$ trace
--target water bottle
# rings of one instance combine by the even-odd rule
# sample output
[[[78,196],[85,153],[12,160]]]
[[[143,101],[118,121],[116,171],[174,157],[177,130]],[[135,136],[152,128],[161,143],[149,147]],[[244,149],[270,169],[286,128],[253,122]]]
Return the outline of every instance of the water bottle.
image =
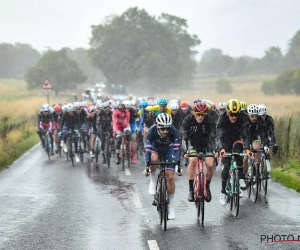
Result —
[[[270,172],[271,171],[271,167],[269,159],[266,159],[267,172]]]
[[[248,168],[248,173],[249,177],[251,177],[252,167],[252,165],[249,165]]]

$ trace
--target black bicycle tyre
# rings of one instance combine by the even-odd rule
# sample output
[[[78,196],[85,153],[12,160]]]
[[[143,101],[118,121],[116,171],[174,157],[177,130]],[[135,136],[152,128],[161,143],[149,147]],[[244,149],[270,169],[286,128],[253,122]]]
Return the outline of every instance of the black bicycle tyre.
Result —
[[[254,161],[254,163],[252,163],[252,175],[253,177],[255,172],[255,183],[254,183],[254,181],[252,178],[252,190],[253,198],[253,202],[256,202],[258,197],[259,185],[258,187],[259,179],[257,178],[258,174],[258,171],[257,166]],[[256,188],[253,187],[254,185],[255,184],[256,185]]]
[[[248,174],[246,178],[245,178],[247,190],[247,195],[249,199],[251,197],[253,182],[253,174],[252,163],[251,166],[250,175],[249,173],[249,169],[248,170]],[[249,166],[247,167],[249,168]]]
[[[163,228],[165,232],[167,228],[168,212],[168,203],[167,198],[168,200],[167,187],[167,183],[166,178],[163,178],[162,181],[161,192],[162,202],[161,206],[162,205],[163,222]]]
[[[238,216],[239,212],[239,190],[240,192],[239,181],[238,170],[235,170],[235,175],[233,175],[233,201],[234,209],[233,214],[236,218]]]
[[[233,204],[232,190],[231,183],[231,177],[232,179],[231,175],[227,180],[226,188],[227,202],[229,207],[229,211],[232,212]]]
[[[267,194],[268,179],[268,175],[267,170],[266,160],[263,160],[261,163],[261,172],[262,180],[261,180],[264,192],[265,197]]]
[[[122,166],[122,170],[125,171],[125,151],[124,144],[124,140],[123,139],[122,144],[121,155],[122,153],[121,159],[122,163],[121,161]]]
[[[48,156],[48,160],[50,160],[50,144],[49,135],[46,134],[45,142],[46,146],[46,151]]]
[[[130,143],[127,143],[126,148],[126,155],[128,167],[129,169],[131,165],[131,147]]]
[[[110,165],[111,152],[110,143],[110,138],[111,137],[107,136],[105,142],[105,146],[104,151],[105,149],[104,156],[105,156],[108,167],[109,169]]]
[[[200,198],[200,178],[199,174],[197,174],[194,180],[194,197],[196,209],[197,219],[199,219],[200,215],[200,200],[199,202]]]
[[[200,209],[200,221],[202,225],[204,222],[205,202],[204,188],[205,182],[205,177],[203,173],[201,173],[200,176],[200,197],[199,201]]]

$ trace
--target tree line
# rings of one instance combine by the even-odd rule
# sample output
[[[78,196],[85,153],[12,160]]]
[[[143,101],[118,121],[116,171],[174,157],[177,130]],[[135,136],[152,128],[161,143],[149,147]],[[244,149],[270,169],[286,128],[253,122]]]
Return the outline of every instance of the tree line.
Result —
[[[300,67],[300,30],[298,30],[294,36],[288,43],[288,52],[284,55],[279,47],[273,46],[265,50],[265,55],[261,58],[256,58],[248,56],[243,56],[236,58],[234,58],[228,55],[224,55],[221,49],[213,48],[204,52],[200,61],[197,69],[199,73],[208,75],[223,76],[240,76],[252,74],[278,74],[288,69]]]
[[[223,54],[221,49],[211,49],[204,52],[200,62],[196,62],[195,56],[198,52],[194,48],[202,43],[196,35],[192,35],[187,32],[188,25],[186,20],[182,18],[163,13],[159,17],[151,16],[143,9],[134,8],[129,9],[119,16],[114,15],[107,17],[103,23],[92,26],[92,35],[90,41],[90,49],[79,48],[74,50],[67,48],[56,51],[50,49],[42,54],[27,44],[0,44],[0,78],[23,78],[27,81],[29,89],[39,87],[43,81],[45,77],[49,77],[55,88],[56,93],[65,90],[73,91],[76,86],[85,82],[94,83],[104,80],[109,85],[122,85],[126,88],[145,93],[151,89],[158,92],[167,88],[181,86],[182,82],[187,83],[192,79],[195,72],[206,75],[229,76],[253,74],[278,73],[294,67],[300,67],[300,29],[290,41],[288,51],[284,56],[279,47],[272,47],[266,50],[264,58],[256,58],[245,56],[235,58]]]

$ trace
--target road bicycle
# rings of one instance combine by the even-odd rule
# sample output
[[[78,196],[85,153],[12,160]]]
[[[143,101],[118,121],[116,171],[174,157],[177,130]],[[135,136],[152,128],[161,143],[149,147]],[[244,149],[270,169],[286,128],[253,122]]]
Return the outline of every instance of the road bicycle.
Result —
[[[213,153],[205,154],[203,152],[195,153],[197,152],[193,153],[189,153],[187,157],[197,157],[198,159],[196,171],[196,175],[194,179],[194,185],[193,183],[194,191],[194,202],[195,202],[197,218],[200,219],[201,224],[205,223],[204,222],[205,205],[205,198],[207,197],[206,184],[206,177],[204,171],[205,165],[205,161],[204,161],[206,157],[214,157]]]
[[[128,168],[130,168],[131,160],[131,143],[127,141],[125,133],[122,133],[122,139],[120,153],[122,169],[124,172],[125,168],[125,162],[127,161]]]
[[[161,161],[158,163],[151,163],[151,165],[157,165],[160,170],[156,183],[156,194],[154,195],[154,199],[152,203],[152,205],[157,207],[158,215],[159,215],[160,223],[161,227],[166,231],[167,227],[168,213],[169,197],[167,191],[167,180],[165,170],[166,167],[171,164],[176,164],[174,163],[173,163]],[[147,167],[145,172],[149,172],[149,167]]]
[[[227,181],[225,189],[227,197],[227,204],[228,202],[230,212],[236,217],[238,216],[239,212],[239,204],[240,206],[239,199],[240,188],[239,181],[239,172],[237,164],[237,157],[243,157],[248,155],[245,153],[239,153],[233,152],[231,153],[226,153],[221,157],[228,156],[226,157],[231,157],[231,163],[229,171],[229,177]]]
[[[75,150],[74,142],[74,138],[79,136],[75,135],[77,132],[75,131],[70,129],[67,133],[66,141],[67,149],[67,158],[71,160],[73,168],[74,166],[75,168],[75,155],[73,151],[74,148]]]
[[[111,151],[111,134],[110,132],[106,132],[104,136],[105,136],[104,154],[104,162],[106,162],[108,166],[109,169],[110,165]]]
[[[259,190],[261,189],[261,184],[262,176],[261,178],[260,168],[261,164],[255,162],[255,153],[261,153],[265,151],[263,150],[251,150],[252,155],[250,159],[248,159],[248,174],[245,179],[247,187],[248,198],[250,198],[252,193],[253,198],[253,202],[256,202],[258,197]]]
[[[42,136],[43,141],[44,145],[44,148],[48,156],[48,160],[50,160],[50,156],[51,144],[51,140],[49,132],[50,131],[44,130]]]
[[[266,155],[265,152],[262,152],[261,159],[261,164],[260,169],[261,167],[260,176],[260,186],[259,184],[260,189],[259,191],[263,190],[263,195],[265,196],[267,195],[268,179],[269,178],[267,168],[267,164],[271,164],[267,162],[271,159],[269,159],[269,155]],[[262,189],[260,188],[263,187]]]
[[[99,135],[97,132],[94,146],[95,159],[97,165],[99,157],[101,150],[101,140]]]

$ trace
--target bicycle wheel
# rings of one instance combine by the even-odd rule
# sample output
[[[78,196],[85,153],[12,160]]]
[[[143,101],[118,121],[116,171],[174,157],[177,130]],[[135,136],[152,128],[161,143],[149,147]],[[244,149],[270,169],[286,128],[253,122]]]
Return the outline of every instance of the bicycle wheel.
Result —
[[[128,167],[129,169],[131,165],[131,144],[127,142],[126,145],[126,156]]]
[[[248,173],[245,179],[247,190],[247,195],[249,199],[250,197],[252,192],[253,180],[253,172],[252,165],[250,166],[248,166],[248,170],[247,171]],[[251,167],[251,170],[249,170],[249,167]]]
[[[232,212],[233,206],[232,188],[231,183],[232,176],[230,176],[227,180],[226,188],[227,200],[229,211]]]
[[[68,142],[68,146],[66,147],[68,147],[68,151],[67,154],[69,157],[72,163],[73,168],[75,166],[74,163],[74,157],[72,149],[72,144],[69,138]]]
[[[124,172],[125,168],[125,154],[124,141],[123,142],[121,146],[122,147],[121,150],[121,155],[122,153],[121,158],[122,169]]]
[[[256,164],[254,163],[252,163],[252,167],[253,179],[252,178],[253,182],[252,189],[253,198],[253,202],[256,202],[258,197],[259,186],[258,169]]]
[[[205,178],[204,173],[200,173],[200,197],[199,201],[200,213],[200,221],[202,225],[204,222],[204,212],[205,196],[204,192]]]
[[[110,165],[111,152],[110,143],[110,139],[111,138],[107,137],[105,143],[105,149],[104,147],[105,152],[104,153],[108,167],[109,169]]]
[[[235,217],[237,217],[239,212],[239,190],[240,192],[239,181],[238,170],[235,170],[235,174],[231,177],[233,177],[232,188],[233,194],[233,212],[232,212]]]
[[[263,160],[261,163],[261,175],[262,179],[261,181],[263,189],[263,192],[266,197],[267,192],[268,180],[268,175],[267,171],[266,160]]]
[[[50,144],[49,135],[46,135],[45,143],[46,145],[45,146],[46,152],[48,156],[48,160],[50,160]]]
[[[200,201],[199,203],[200,195],[200,178],[199,174],[197,174],[194,180],[194,197],[196,209],[197,218],[199,219],[200,215]]]
[[[58,153],[60,158],[62,154],[61,150],[62,152],[61,142],[61,138],[59,138],[58,149]]]
[[[161,200],[162,202],[161,207],[161,211],[163,219],[163,228],[165,232],[167,228],[168,212],[168,200],[167,187],[167,183],[166,178],[164,178],[162,179],[161,192]]]

